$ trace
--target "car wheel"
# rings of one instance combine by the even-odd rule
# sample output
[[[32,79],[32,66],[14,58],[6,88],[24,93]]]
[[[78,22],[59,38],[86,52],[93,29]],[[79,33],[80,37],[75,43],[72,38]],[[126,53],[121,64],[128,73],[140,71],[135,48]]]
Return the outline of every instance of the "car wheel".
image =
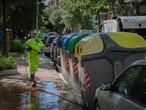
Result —
[[[100,110],[100,105],[99,107],[98,101],[95,101],[95,106],[96,110]]]

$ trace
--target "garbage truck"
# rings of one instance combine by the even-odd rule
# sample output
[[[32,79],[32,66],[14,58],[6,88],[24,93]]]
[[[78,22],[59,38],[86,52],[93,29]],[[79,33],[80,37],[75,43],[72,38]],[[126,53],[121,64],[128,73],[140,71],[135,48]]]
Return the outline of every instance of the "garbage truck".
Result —
[[[120,16],[115,19],[107,20],[103,21],[103,22],[99,28],[99,31],[102,32],[132,32],[137,33],[142,36],[146,39],[146,16]]]

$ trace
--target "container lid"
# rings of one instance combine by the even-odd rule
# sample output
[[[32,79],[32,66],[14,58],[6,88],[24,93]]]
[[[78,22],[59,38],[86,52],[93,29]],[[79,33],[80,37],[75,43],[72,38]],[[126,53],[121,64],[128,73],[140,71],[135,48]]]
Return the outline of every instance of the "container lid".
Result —
[[[85,56],[83,55],[88,55],[97,53],[101,53],[104,49],[104,45],[102,40],[98,33],[93,33],[95,34],[91,34],[87,36],[80,40],[80,42],[76,45],[75,52],[75,56],[79,58],[80,57]]]
[[[78,35],[77,35],[71,38],[69,42],[66,50],[69,52],[74,53],[75,49],[75,48],[77,44],[80,40],[90,34],[80,34]]]
[[[67,35],[63,38],[63,43],[62,47],[65,48],[66,48],[67,45],[69,41],[72,37],[76,35],[76,33],[71,33]]]
[[[146,42],[143,37],[142,37],[139,35],[135,33],[124,32],[110,33],[112,32],[108,33],[108,34],[112,39],[116,43],[120,46],[126,48],[142,48],[146,47]]]

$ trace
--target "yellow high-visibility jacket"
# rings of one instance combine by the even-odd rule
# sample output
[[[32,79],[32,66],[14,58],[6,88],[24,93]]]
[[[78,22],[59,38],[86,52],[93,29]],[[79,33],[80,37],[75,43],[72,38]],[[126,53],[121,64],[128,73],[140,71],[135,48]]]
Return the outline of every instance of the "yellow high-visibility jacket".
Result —
[[[25,42],[26,46],[30,47],[31,49],[32,50],[28,51],[28,55],[29,69],[31,74],[36,72],[38,70],[39,64],[39,53],[44,49],[44,45],[42,41],[39,41],[33,38],[31,40],[30,38],[27,42],[26,40],[26,44]]]

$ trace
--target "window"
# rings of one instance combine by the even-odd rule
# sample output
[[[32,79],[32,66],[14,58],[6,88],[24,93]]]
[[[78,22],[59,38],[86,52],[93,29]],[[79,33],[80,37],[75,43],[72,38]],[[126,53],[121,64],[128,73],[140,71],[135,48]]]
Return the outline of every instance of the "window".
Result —
[[[113,87],[113,91],[114,91],[127,96],[132,99],[133,99],[146,105],[146,66],[132,66],[121,75],[114,84]]]
[[[56,37],[49,37],[48,39],[48,43],[52,43],[53,41]]]
[[[139,13],[143,15],[146,14],[146,10],[145,12],[146,8],[146,5],[140,5],[139,8]]]

